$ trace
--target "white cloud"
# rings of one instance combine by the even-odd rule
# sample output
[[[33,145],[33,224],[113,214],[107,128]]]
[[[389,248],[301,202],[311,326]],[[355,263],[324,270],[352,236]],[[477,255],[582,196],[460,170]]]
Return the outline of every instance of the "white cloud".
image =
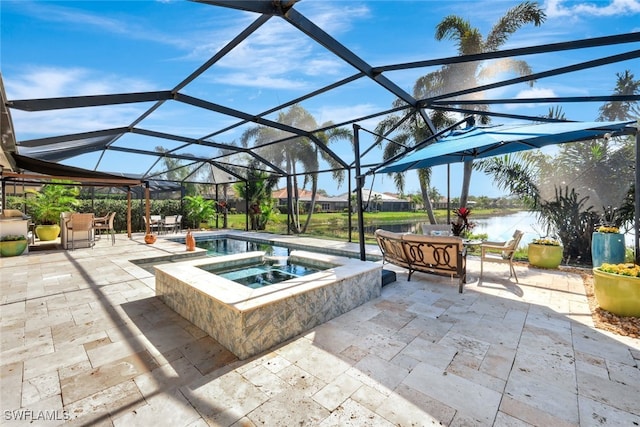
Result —
[[[544,98],[557,97],[556,93],[552,89],[546,88],[534,87],[536,88],[528,88],[520,91],[513,97],[516,99],[539,98]],[[547,103],[533,103],[529,104],[506,104],[504,109],[511,110],[515,110],[523,108],[537,108],[543,106],[550,105]]]
[[[142,107],[131,105],[120,105],[118,106],[81,108],[66,110],[58,110],[39,112],[28,112],[13,110],[11,114],[18,141],[28,139],[39,138],[54,135],[62,135],[127,126],[144,111]]]
[[[101,73],[82,68],[32,67],[17,76],[3,76],[8,100],[36,99],[60,97],[136,92],[153,90],[153,85],[147,82],[127,77]],[[56,134],[67,134],[107,128],[126,126],[145,111],[148,105],[136,104],[128,104],[99,107],[91,107],[35,112],[26,112],[12,109],[12,117],[15,129],[24,131],[16,136],[20,139],[31,139]]]
[[[145,17],[134,16],[123,13],[113,17],[93,13],[73,7],[54,5],[47,2],[24,2],[22,11],[37,20],[48,22],[61,23],[77,30],[96,32],[105,32],[136,40],[147,40],[184,49],[192,48],[196,44],[193,39],[186,38],[180,33],[162,32],[157,30],[155,25],[146,21]]]
[[[275,84],[278,89],[316,86],[306,78],[339,74],[347,66],[341,61],[337,60],[323,48],[284,20],[275,18],[270,20],[214,65],[210,74],[215,73],[216,81],[243,86],[257,86],[254,80]],[[80,31],[101,31],[136,40],[146,40],[169,45],[182,51],[184,55],[174,55],[173,60],[199,62],[209,59],[257,17],[254,13],[234,11],[224,18],[219,14],[205,14],[186,31],[171,31],[171,27],[159,27],[145,18],[122,13],[104,16],[73,7],[30,2],[24,3],[23,12],[39,20],[66,24]],[[370,12],[366,7],[351,4],[327,5],[321,2],[310,2],[305,5],[305,15],[327,32],[339,33],[349,30],[353,21],[367,16]],[[244,73],[264,76],[257,79],[246,79]],[[46,96],[59,96],[52,87]],[[87,94],[78,89],[76,93]],[[155,0],[164,4],[165,0]],[[230,70],[231,74],[223,75]]]
[[[603,2],[589,3],[573,3],[569,6],[565,6],[566,0],[547,0],[546,5],[546,13],[549,18],[568,17],[572,17],[577,15],[594,16],[614,16],[640,13],[640,1],[636,0],[613,0],[607,4]]]
[[[284,78],[279,78],[275,76],[259,76],[249,73],[237,72],[239,73],[229,73],[216,77],[212,79],[215,83],[219,83],[227,85],[263,88],[267,87],[270,89],[284,89],[288,90],[303,89],[307,88],[307,82],[301,81],[296,81]]]
[[[555,93],[552,89],[544,88],[529,88],[524,90],[523,90],[518,93],[515,98],[518,99],[533,98],[537,98],[556,97]]]
[[[336,75],[345,69],[345,65],[318,46],[307,37],[284,21],[272,20],[253,34],[214,65],[207,74],[212,81],[233,85],[254,87],[266,85],[271,88],[282,89],[304,89],[318,85],[310,77]],[[209,45],[192,52],[192,56],[206,54],[210,57],[220,46]]]
[[[8,99],[27,99],[95,95],[155,90],[155,85],[142,80],[119,75],[107,74],[93,71],[89,69],[77,67],[69,68],[43,67],[26,67],[19,75],[4,75],[4,80]]]
[[[363,117],[380,111],[382,107],[368,103],[363,104],[357,104],[345,106],[324,106],[312,114],[316,117],[319,124],[325,123],[332,120],[335,124],[337,117],[341,121],[347,121],[354,118]],[[377,124],[380,119],[376,119],[373,123]]]
[[[352,28],[352,22],[356,19],[363,19],[371,16],[370,10],[366,5],[362,4],[358,5],[350,2],[335,3],[331,2],[311,2],[305,3],[301,2],[296,8],[300,10],[309,19],[326,32],[334,35],[340,33],[344,33]],[[307,9],[302,8],[306,5],[311,6]]]

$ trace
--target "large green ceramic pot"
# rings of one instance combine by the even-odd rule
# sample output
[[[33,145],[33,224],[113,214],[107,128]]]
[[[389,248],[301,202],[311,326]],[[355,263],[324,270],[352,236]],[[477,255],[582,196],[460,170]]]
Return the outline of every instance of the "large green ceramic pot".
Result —
[[[550,269],[556,269],[562,261],[563,255],[563,247],[560,246],[533,244],[534,243],[528,245],[528,257],[529,263],[533,266]]]
[[[38,237],[41,241],[51,241],[56,240],[60,232],[60,227],[57,223],[52,225],[40,225],[36,226],[36,233]]]
[[[17,256],[22,254],[25,250],[27,246],[27,240],[18,240],[14,241],[4,241],[0,242],[0,256],[5,257]]]
[[[594,292],[599,306],[603,309],[620,316],[627,316],[640,317],[640,278],[633,277],[603,272],[594,267]]]

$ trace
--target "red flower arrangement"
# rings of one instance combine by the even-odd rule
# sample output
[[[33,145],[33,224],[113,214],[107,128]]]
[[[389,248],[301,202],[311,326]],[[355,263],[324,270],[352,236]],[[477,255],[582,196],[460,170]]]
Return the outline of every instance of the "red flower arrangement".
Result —
[[[464,233],[471,230],[475,227],[475,223],[469,221],[469,217],[471,213],[471,208],[461,207],[460,208],[454,209],[453,212],[456,217],[452,223],[452,233],[456,236],[460,236]]]

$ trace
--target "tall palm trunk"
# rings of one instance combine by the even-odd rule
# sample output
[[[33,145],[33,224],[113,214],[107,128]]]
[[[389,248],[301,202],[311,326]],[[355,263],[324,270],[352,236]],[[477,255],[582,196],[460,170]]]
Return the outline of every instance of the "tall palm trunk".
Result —
[[[463,171],[463,179],[460,200],[460,207],[466,207],[468,200],[469,190],[470,186],[470,182],[473,168],[473,161],[464,162]]]
[[[295,162],[288,157],[287,160],[291,173],[293,177],[293,202],[292,222],[293,220],[292,228],[294,233],[299,234],[301,230],[300,223],[299,200],[298,178],[296,172]]]
[[[429,219],[430,224],[436,224],[436,220],[433,211],[433,209],[428,192],[430,187],[430,174],[427,170],[422,169],[418,170],[418,175],[423,201],[424,206]]]
[[[305,233],[310,222],[315,209],[315,205],[317,193],[317,184],[318,180],[317,178],[317,174],[312,174],[312,192],[310,206],[304,226],[302,228],[301,233]]]

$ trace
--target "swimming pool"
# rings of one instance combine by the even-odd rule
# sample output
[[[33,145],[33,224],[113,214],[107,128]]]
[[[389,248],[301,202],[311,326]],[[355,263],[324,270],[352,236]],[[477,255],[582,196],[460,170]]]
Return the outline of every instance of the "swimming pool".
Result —
[[[194,233],[197,249],[208,256],[224,256],[236,253],[246,253],[260,250],[269,256],[288,256],[294,250],[302,250],[357,259],[361,257],[357,244],[343,241],[321,240],[315,238],[290,235],[275,235],[267,233],[251,233],[232,230],[227,230],[220,232]],[[366,253],[366,259],[373,262],[383,260],[376,246],[375,249]],[[184,237],[171,237],[166,240],[185,245]]]
[[[261,251],[270,256],[286,256],[290,253],[290,248],[265,243],[247,240],[241,240],[228,237],[196,237],[196,247],[201,248],[206,250],[208,256],[219,256],[239,253],[243,253],[257,251]]]

